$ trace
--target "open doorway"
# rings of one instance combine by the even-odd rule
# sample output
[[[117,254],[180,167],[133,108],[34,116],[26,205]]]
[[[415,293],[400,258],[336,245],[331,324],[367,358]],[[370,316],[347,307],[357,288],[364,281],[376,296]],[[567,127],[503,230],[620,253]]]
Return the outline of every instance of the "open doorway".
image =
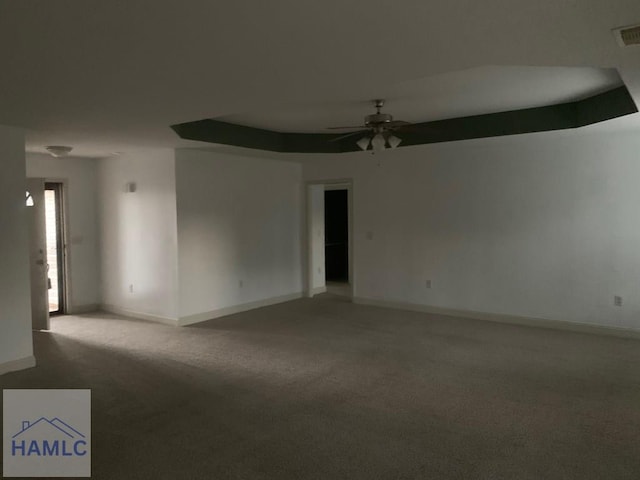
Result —
[[[342,179],[307,182],[307,295],[311,297],[325,292],[346,297],[352,298],[355,291],[355,277],[353,247],[353,183],[351,179]]]
[[[47,276],[49,315],[65,314],[66,310],[65,301],[66,297],[65,252],[63,213],[63,183],[47,182],[45,186],[45,211]]]
[[[349,233],[348,210],[348,189],[336,189],[328,187],[324,192],[325,204],[324,212],[325,230],[325,276],[328,288],[332,286],[337,287],[349,285]]]

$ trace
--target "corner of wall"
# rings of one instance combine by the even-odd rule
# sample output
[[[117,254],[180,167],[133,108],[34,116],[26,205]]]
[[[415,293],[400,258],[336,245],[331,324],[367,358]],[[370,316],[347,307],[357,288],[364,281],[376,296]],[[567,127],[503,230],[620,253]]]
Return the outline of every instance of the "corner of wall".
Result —
[[[0,371],[27,368],[33,364],[33,347],[31,323],[30,285],[27,212],[25,205],[25,189],[26,173],[24,132],[18,128],[0,126],[0,208],[0,223],[2,230],[0,237],[0,317]]]
[[[0,364],[0,375],[3,375],[7,373],[13,372],[35,367],[36,365],[36,360],[34,356],[30,354],[30,356]]]

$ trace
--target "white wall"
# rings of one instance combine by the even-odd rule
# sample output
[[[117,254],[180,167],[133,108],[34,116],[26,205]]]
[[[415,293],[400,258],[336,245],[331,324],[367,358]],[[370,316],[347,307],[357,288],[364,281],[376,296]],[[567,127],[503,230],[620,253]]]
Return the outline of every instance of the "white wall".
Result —
[[[307,195],[308,232],[307,233],[310,244],[309,265],[309,271],[311,294],[312,295],[326,291],[325,262],[325,231],[324,204],[325,186],[321,184],[319,185],[309,185]]]
[[[34,366],[32,341],[27,222],[25,200],[25,148],[23,131],[17,129],[0,126],[0,311],[0,374],[13,370]]]
[[[302,290],[301,279],[301,166],[293,163],[193,150],[177,150],[176,155],[176,171],[180,296],[180,317],[187,321],[215,316],[222,312],[234,311],[234,307],[301,294]]]
[[[176,196],[175,183],[175,162],[173,150],[164,149],[127,154],[119,157],[104,159],[99,162],[99,188],[102,288],[102,304],[106,310],[175,323],[178,316]],[[135,182],[137,189],[132,194],[125,191],[128,182]]]
[[[356,297],[411,304],[640,329],[640,138],[631,134],[590,134],[584,131],[573,133],[552,133],[405,148],[375,156],[366,153],[335,156],[315,155],[304,162],[304,176],[306,181],[350,177],[354,178],[354,233]],[[623,307],[613,306],[613,295],[623,296]],[[424,285],[427,279],[433,280],[431,290]]]
[[[55,158],[49,155],[33,153],[26,154],[27,177],[40,177],[50,181],[63,181],[65,186],[66,221],[68,226],[67,251],[69,269],[67,279],[70,300],[67,308],[69,313],[88,311],[96,308],[100,301],[100,267],[98,242],[97,177],[97,160],[93,159],[71,157],[65,158]]]

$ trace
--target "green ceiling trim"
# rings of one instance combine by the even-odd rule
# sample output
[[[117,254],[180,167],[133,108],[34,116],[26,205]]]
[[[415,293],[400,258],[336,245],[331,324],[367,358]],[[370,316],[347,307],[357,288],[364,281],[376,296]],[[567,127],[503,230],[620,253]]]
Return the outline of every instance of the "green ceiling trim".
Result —
[[[562,104],[473,116],[413,124],[422,131],[404,131],[397,133],[403,140],[398,148],[406,146],[521,134],[577,128],[635,113],[639,111],[625,85],[612,90],[577,101]],[[339,141],[330,141],[345,134],[298,133],[278,132],[234,124],[211,119],[204,119],[170,126],[183,139],[194,140],[283,153],[338,153],[360,151],[355,142],[360,138],[357,134]],[[369,132],[363,129],[362,136]]]

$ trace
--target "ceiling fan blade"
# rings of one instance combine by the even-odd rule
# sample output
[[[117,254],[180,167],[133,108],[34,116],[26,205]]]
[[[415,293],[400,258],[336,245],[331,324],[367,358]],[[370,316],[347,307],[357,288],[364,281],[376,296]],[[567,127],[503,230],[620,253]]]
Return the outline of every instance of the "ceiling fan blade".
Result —
[[[365,134],[369,133],[368,131],[364,131],[360,130],[360,131],[350,133],[328,140],[330,142],[334,142],[339,141],[345,138],[346,138],[360,134]]]
[[[364,125],[360,125],[358,126],[349,126],[331,127],[327,127],[327,129],[335,130],[338,129],[362,129],[366,127]]]
[[[427,126],[418,124],[413,124],[409,123],[404,125],[401,125],[392,129],[395,131],[400,133],[403,132],[423,132],[427,133],[432,132],[436,132],[439,130],[436,128],[431,126]]]
[[[392,129],[400,128],[408,125],[412,125],[412,123],[404,121],[398,120],[394,120],[396,121],[392,121],[385,124],[385,127]]]

